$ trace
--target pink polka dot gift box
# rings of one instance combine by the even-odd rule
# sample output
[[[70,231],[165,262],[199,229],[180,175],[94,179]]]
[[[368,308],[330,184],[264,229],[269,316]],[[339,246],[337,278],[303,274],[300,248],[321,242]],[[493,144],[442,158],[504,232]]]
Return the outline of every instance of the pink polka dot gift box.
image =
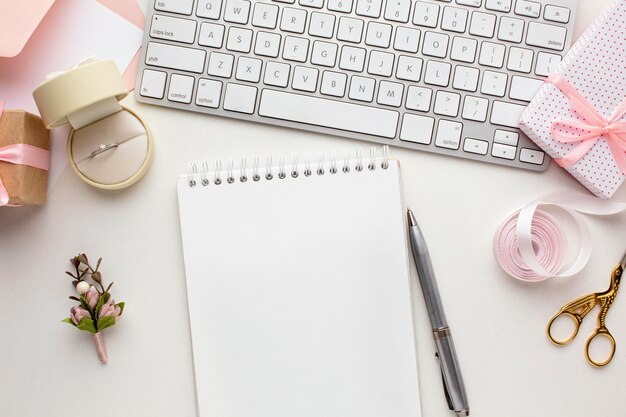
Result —
[[[626,178],[626,0],[618,0],[605,9],[574,45],[562,61],[550,75],[531,102],[520,119],[520,128],[540,147],[596,196],[606,199],[610,198]]]

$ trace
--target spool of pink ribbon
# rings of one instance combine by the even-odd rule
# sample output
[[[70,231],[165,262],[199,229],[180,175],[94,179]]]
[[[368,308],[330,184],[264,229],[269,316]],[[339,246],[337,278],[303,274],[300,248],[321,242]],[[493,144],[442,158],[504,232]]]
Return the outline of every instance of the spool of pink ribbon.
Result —
[[[626,203],[608,201],[578,193],[568,192],[560,192],[546,195],[532,202],[510,215],[498,229],[494,238],[494,252],[497,262],[506,273],[517,279],[528,282],[539,282],[552,277],[568,277],[576,274],[585,266],[589,259],[592,247],[590,231],[581,213],[600,216],[613,215],[626,210]],[[554,216],[541,209],[542,206],[552,206],[567,214],[574,220],[580,239],[578,254],[572,264],[563,268],[563,258],[567,243],[561,226]]]

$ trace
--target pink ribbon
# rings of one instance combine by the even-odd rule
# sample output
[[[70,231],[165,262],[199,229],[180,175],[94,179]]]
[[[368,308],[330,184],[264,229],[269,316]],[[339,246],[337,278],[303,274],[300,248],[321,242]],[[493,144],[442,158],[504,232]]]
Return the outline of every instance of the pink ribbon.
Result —
[[[25,144],[15,144],[0,148],[0,161],[6,162],[19,165],[25,165],[40,169],[47,171],[49,166],[49,151],[40,148]],[[9,205],[9,195],[0,177],[0,206],[4,206]],[[4,102],[0,101],[0,117],[1,119],[4,103]]]
[[[568,167],[577,163],[603,136],[622,174],[626,174],[626,122],[619,121],[626,113],[626,97],[614,110],[608,119],[601,115],[594,106],[590,103],[560,74],[551,73],[546,81],[554,85],[570,99],[570,107],[579,114],[584,117],[585,121],[565,120],[559,120],[552,122],[550,130],[554,138],[560,142],[565,143],[580,142],[573,150],[563,157],[555,160],[561,167]],[[555,129],[559,125],[589,132],[581,135],[567,135]]]

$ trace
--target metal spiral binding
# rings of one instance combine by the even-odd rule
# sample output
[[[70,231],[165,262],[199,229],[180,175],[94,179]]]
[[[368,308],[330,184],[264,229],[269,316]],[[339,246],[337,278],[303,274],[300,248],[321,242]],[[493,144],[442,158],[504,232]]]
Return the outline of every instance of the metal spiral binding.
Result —
[[[324,152],[320,152],[318,156],[315,171],[318,176],[322,176],[328,173],[337,174],[340,168],[343,173],[348,173],[353,169],[357,172],[363,171],[365,167],[362,149],[358,149],[353,153],[348,150],[344,151],[343,162],[338,163],[336,153],[332,152],[329,159],[325,158]],[[298,178],[300,174],[299,167],[299,153],[294,153],[291,165],[290,172],[286,168],[285,157],[281,156],[276,168],[272,163],[272,156],[267,156],[264,175],[260,175],[262,168],[259,156],[253,159],[252,170],[252,180],[257,182],[263,179],[270,181],[274,178],[274,169],[278,170],[277,175],[279,179],[285,179],[288,174],[293,178]],[[192,188],[198,186],[198,179],[203,187],[211,184],[209,177],[209,162],[203,161],[199,167],[193,162],[189,163],[187,169],[187,178],[188,186]],[[227,184],[236,183],[234,159],[229,159],[224,175]],[[239,168],[239,183],[247,183],[249,176],[247,158],[243,155]],[[302,173],[306,178],[313,175],[311,154],[307,152],[304,156],[304,160]],[[218,185],[222,184],[222,160],[216,160],[213,175],[213,184]],[[377,170],[377,150],[374,146],[369,151],[369,161],[367,161],[367,170],[372,171]],[[389,148],[386,144],[382,149],[382,156],[379,160],[381,169],[389,169]]]
[[[188,164],[188,183],[189,187],[195,187],[197,184],[195,180],[195,176],[197,173],[197,166],[194,162]]]

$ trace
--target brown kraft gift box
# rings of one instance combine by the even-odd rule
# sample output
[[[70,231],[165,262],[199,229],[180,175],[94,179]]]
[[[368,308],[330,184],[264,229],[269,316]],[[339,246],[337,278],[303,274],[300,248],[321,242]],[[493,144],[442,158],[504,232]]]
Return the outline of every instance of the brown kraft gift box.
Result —
[[[0,178],[9,195],[9,205],[43,205],[46,201],[48,172],[37,168],[0,161]],[[49,151],[50,143],[49,131],[39,117],[21,110],[4,110],[0,117],[0,148],[22,143],[44,149]]]

